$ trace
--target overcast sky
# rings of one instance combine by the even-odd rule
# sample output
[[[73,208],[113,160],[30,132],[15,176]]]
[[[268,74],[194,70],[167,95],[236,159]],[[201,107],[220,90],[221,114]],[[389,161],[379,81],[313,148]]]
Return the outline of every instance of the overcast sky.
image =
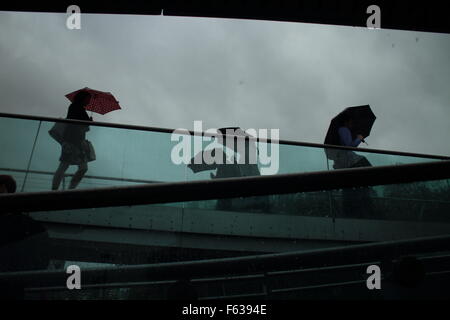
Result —
[[[204,129],[238,125],[243,128],[278,128],[282,139],[322,143],[331,118],[348,106],[370,104],[377,118],[368,141],[369,147],[413,152],[450,155],[450,74],[450,35],[440,34],[280,22],[157,16],[81,15],[82,30],[67,30],[65,14],[0,12],[0,112],[56,117],[65,117],[69,103],[64,94],[86,86],[99,90],[113,92],[123,109],[103,116],[94,114],[94,120],[108,122],[160,127],[193,129],[193,120],[203,120]]]

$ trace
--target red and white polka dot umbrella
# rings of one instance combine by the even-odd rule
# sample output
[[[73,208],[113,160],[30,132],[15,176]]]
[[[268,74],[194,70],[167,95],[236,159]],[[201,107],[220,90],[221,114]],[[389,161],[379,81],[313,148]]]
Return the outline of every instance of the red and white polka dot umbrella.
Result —
[[[92,89],[85,87],[85,88],[75,91],[66,95],[65,96],[72,102],[77,93],[81,91],[86,91],[90,93],[91,97],[89,103],[85,107],[85,109],[94,112],[104,115],[105,114],[112,111],[121,109],[119,102],[115,98],[110,92],[104,92]]]

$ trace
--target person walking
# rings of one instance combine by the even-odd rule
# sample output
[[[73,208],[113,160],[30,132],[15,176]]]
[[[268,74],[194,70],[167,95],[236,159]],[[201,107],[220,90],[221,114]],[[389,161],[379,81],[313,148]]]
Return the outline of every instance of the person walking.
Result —
[[[368,187],[359,187],[361,188],[351,189],[347,188],[343,189],[343,209],[345,217],[358,218],[373,218],[373,208],[370,193],[371,189]],[[372,166],[366,157],[357,154],[350,150],[337,150],[334,165],[335,169],[347,168],[368,167]],[[349,116],[345,116],[343,119],[343,123],[338,129],[338,133],[340,145],[351,147],[358,147],[365,138],[360,134],[356,134],[356,138],[352,140],[353,119]]]
[[[88,169],[89,153],[89,146],[85,138],[86,132],[90,130],[88,125],[71,124],[67,124],[65,128],[63,136],[62,149],[59,166],[54,175],[52,183],[52,190],[58,190],[58,189],[66,171],[70,165],[77,165],[78,169],[72,178],[68,189],[72,189],[76,188],[84,176]],[[86,91],[81,91],[77,93],[68,109],[67,118],[77,120],[92,121],[92,117],[89,117],[84,107],[90,102],[90,93]]]

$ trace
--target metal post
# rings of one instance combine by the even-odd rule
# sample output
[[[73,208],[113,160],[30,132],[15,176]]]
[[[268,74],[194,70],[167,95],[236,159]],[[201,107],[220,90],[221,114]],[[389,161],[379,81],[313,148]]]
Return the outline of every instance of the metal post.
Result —
[[[31,164],[32,159],[34,152],[37,140],[39,134],[42,121],[39,121],[38,129],[37,130],[33,145],[31,153],[29,159],[26,172],[22,186],[21,191],[22,192],[24,192],[24,189],[28,175]]]
[[[335,227],[336,211],[338,210],[333,210],[332,197],[332,190],[328,190],[330,191],[327,191],[329,197],[330,215],[332,218],[333,224],[333,228]],[[329,161],[325,154],[325,157],[327,165],[327,170],[330,171],[329,165]]]

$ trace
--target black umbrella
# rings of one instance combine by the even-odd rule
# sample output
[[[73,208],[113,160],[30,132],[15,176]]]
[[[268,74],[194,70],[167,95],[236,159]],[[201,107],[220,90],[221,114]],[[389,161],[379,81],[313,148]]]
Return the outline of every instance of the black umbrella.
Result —
[[[204,171],[213,170],[217,169],[217,163],[209,164],[204,161],[205,157],[214,158],[216,152],[221,153],[222,153],[222,150],[217,148],[213,148],[215,149],[211,149],[204,151],[199,152],[198,154],[193,157],[188,165],[188,169],[189,168],[195,173]]]
[[[227,161],[225,153],[223,149],[219,148],[215,148],[200,152],[192,158],[188,166],[194,173],[216,169]],[[221,144],[225,147],[227,146],[226,141],[231,136],[235,139],[235,137],[253,137],[252,135],[248,134],[243,130],[239,127],[226,127],[224,128],[220,128],[217,130],[220,135],[222,135]],[[222,159],[222,164],[208,164],[204,162],[205,157],[214,158],[217,153]],[[249,157],[248,153],[250,149],[248,141],[246,141],[246,147],[245,154]],[[237,141],[234,141],[235,150],[233,151],[237,152]],[[230,131],[229,135],[226,133],[229,129]]]
[[[217,169],[218,165],[217,163],[209,164],[204,162],[205,157],[214,158],[215,154],[220,154],[224,158],[222,163],[226,163],[226,155],[223,150],[224,149],[215,148],[214,149],[206,150],[200,152],[193,157],[188,165],[188,167],[195,173],[204,171],[213,170]],[[221,128],[217,130],[219,134],[223,135],[221,141],[222,145],[226,146],[225,142],[226,138],[225,134],[227,129],[231,129],[238,135],[243,135],[240,131],[244,132],[238,127],[230,127],[226,128]]]
[[[344,125],[345,119],[351,118],[353,123],[353,127],[351,129],[352,137],[354,140],[359,133],[365,138],[369,136],[371,130],[376,118],[369,105],[363,105],[361,106],[357,106],[349,107],[344,110],[335,117],[332,120],[328,129],[324,143],[324,144],[335,145],[340,145],[338,130],[340,127]],[[331,159],[327,151],[326,149],[327,157]]]
[[[228,136],[232,135],[234,140],[234,145],[235,149],[233,151],[237,153],[241,153],[242,151],[245,153],[240,156],[245,156],[245,163],[249,163],[250,153],[255,153],[251,156],[257,155],[258,151],[254,139],[250,140],[250,139],[255,137],[247,133],[239,127],[227,127],[223,128],[219,128],[218,130],[223,136],[222,143],[226,148],[227,144],[226,140],[231,138]],[[245,150],[237,150],[238,143],[238,139],[245,139]],[[230,130],[230,134],[226,134],[228,130]]]

